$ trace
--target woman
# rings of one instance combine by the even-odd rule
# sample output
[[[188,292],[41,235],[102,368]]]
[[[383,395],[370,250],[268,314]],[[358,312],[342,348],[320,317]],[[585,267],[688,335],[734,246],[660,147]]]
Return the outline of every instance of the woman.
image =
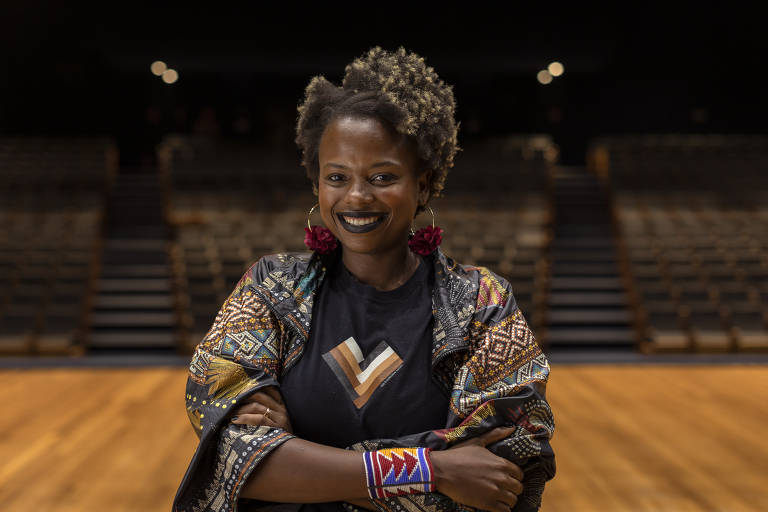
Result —
[[[192,358],[186,396],[187,411],[201,441],[176,496],[173,510],[186,511],[282,508],[305,512],[323,510],[493,510],[538,510],[545,482],[555,475],[554,455],[549,443],[555,424],[544,394],[550,368],[514,299],[509,282],[485,268],[458,264],[439,250],[440,229],[433,226],[412,233],[412,221],[441,190],[457,149],[453,92],[420,57],[401,48],[392,54],[376,47],[347,67],[341,88],[318,76],[309,83],[298,121],[297,138],[325,228],[315,226],[305,232],[312,253],[283,253],[263,257],[247,271],[225,303]]]

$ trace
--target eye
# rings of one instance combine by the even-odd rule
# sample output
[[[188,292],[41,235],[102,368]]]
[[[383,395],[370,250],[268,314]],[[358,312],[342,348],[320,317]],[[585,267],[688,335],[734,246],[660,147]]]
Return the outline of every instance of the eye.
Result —
[[[378,174],[372,178],[372,181],[380,184],[383,183],[388,183],[394,180],[395,176],[394,176],[390,174]]]
[[[332,182],[338,182],[343,181],[344,177],[343,175],[339,174],[331,174],[327,176],[326,175],[326,180]]]

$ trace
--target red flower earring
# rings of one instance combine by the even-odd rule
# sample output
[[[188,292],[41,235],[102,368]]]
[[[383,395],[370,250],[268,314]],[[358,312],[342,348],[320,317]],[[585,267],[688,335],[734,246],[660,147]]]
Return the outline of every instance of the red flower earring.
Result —
[[[434,223],[435,219],[434,213],[431,207],[427,206],[432,216],[432,225],[420,229],[414,233],[411,227],[408,245],[411,251],[417,254],[424,256],[432,253],[442,241],[442,234],[444,231],[438,226],[436,227]]]
[[[337,248],[338,242],[336,238],[329,229],[317,225],[313,226],[310,225],[310,219],[314,209],[320,204],[316,204],[310,209],[307,220],[307,227],[305,228],[305,236],[304,243],[308,248],[321,254],[328,254]]]

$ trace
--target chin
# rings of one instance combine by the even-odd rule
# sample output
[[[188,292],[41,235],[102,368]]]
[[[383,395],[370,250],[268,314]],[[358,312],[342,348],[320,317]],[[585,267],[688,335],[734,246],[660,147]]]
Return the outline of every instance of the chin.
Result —
[[[382,254],[392,250],[394,246],[388,246],[377,244],[376,245],[369,243],[349,243],[347,240],[341,243],[343,250],[360,254],[366,254],[371,255]],[[403,248],[407,247],[404,243]]]
[[[345,242],[341,244],[344,251],[365,254],[372,254],[378,252],[379,248],[370,246],[370,244],[351,243]]]

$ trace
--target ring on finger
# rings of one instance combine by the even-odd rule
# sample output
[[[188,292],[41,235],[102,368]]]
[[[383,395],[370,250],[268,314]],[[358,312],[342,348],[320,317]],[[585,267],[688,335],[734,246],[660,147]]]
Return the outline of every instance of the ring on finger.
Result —
[[[266,418],[271,420],[271,418],[269,418],[270,409],[268,406],[263,416]]]

